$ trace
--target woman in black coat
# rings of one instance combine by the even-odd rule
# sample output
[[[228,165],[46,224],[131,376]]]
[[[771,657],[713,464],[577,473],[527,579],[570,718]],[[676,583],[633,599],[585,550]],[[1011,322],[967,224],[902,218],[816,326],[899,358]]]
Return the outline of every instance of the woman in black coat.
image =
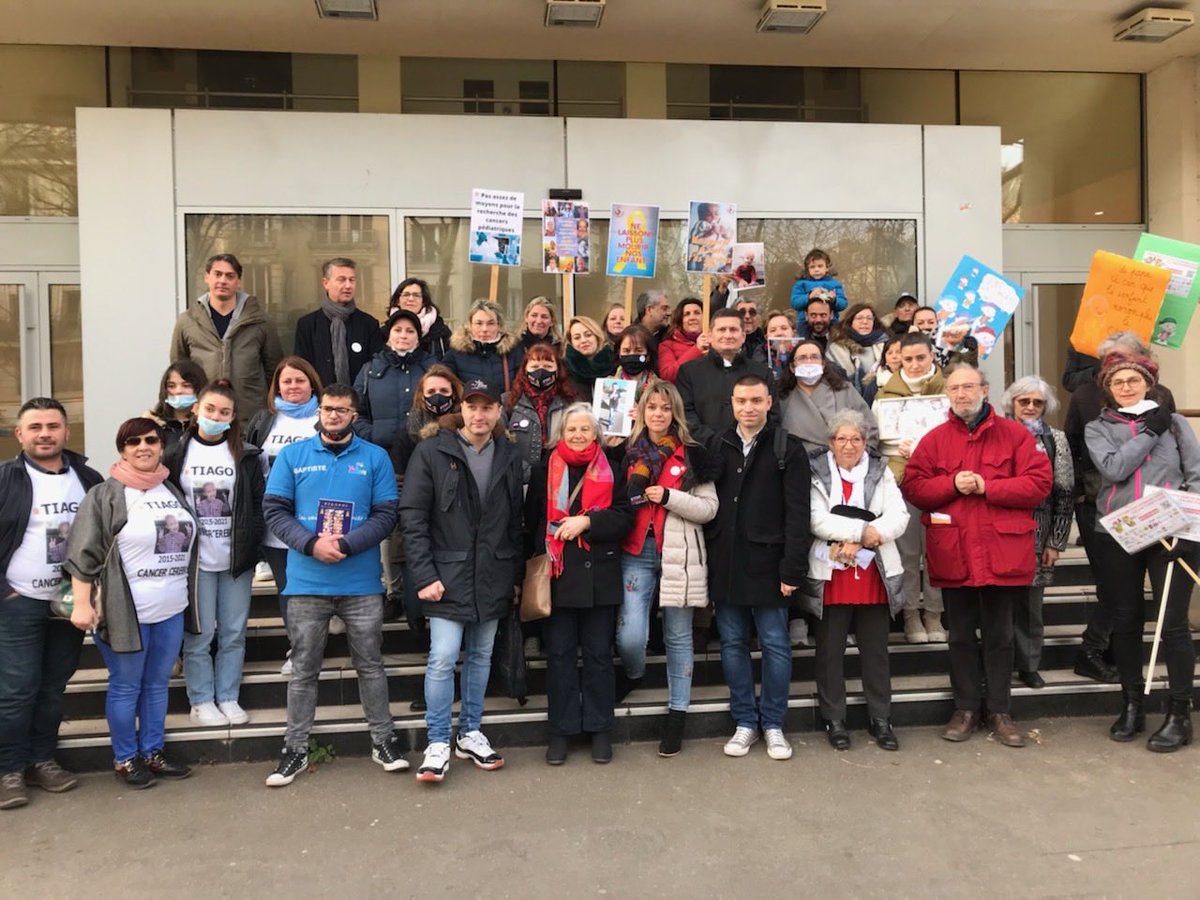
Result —
[[[414,313],[420,321],[420,348],[440,362],[449,349],[451,331],[434,303],[429,285],[424,279],[411,277],[401,281],[390,297],[388,309],[388,319],[400,308]],[[386,345],[388,336],[386,324],[378,336],[376,350]]]
[[[474,301],[468,312],[467,321],[450,339],[450,348],[441,361],[466,385],[477,380],[501,387],[505,393],[510,389],[522,362],[524,349],[517,337],[505,331],[502,311],[498,305],[486,299]]]
[[[612,646],[616,616],[623,597],[621,543],[633,523],[633,512],[627,494],[623,465],[609,461],[599,441],[599,427],[588,403],[575,403],[565,410],[553,447],[533,471],[526,500],[525,519],[530,539],[529,555],[545,552],[550,555],[552,612],[544,622],[543,637],[546,651],[549,743],[545,759],[553,766],[565,763],[569,736],[583,732],[591,733],[592,759],[603,764],[612,758],[611,732],[614,719],[614,682]],[[575,662],[582,649],[582,677]]]

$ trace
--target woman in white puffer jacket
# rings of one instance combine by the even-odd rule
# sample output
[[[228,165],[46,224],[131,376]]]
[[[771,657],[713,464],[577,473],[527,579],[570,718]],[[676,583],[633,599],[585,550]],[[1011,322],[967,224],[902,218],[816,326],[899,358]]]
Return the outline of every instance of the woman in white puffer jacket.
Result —
[[[660,756],[675,756],[681,749],[684,718],[689,704],[693,665],[692,629],[694,609],[707,606],[707,553],[702,526],[715,516],[719,505],[703,447],[697,444],[688,431],[681,397],[672,383],[654,379],[643,388],[624,463],[630,499],[635,507],[635,521],[622,546],[624,595],[617,627],[617,649],[622,662],[617,693],[618,703],[644,676],[649,623],[656,587],[662,605],[668,681],[668,715],[659,749]]]

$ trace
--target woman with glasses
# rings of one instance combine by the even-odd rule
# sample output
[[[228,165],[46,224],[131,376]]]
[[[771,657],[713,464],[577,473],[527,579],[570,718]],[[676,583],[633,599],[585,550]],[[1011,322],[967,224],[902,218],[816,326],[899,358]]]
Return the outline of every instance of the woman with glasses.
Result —
[[[388,312],[389,320],[393,313],[399,309],[404,309],[417,315],[421,325],[421,348],[439,361],[444,357],[450,346],[451,332],[433,301],[430,289],[426,281],[419,278],[407,278],[398,285],[390,298]],[[386,327],[380,331],[379,346],[387,344],[387,331]]]
[[[1016,381],[1003,393],[1002,404],[1005,414],[1024,425],[1051,460],[1053,468],[1053,486],[1050,494],[1034,511],[1037,572],[1028,595],[1014,603],[1014,653],[1018,678],[1029,687],[1038,690],[1046,685],[1039,672],[1044,638],[1043,605],[1045,587],[1053,581],[1054,568],[1068,541],[1074,506],[1074,471],[1069,444],[1063,432],[1048,425],[1044,417],[1057,413],[1058,401],[1050,386],[1038,376],[1030,375]]]
[[[518,338],[506,331],[501,308],[491,300],[481,299],[475,301],[468,310],[467,321],[451,338],[449,350],[441,361],[466,385],[478,380],[490,385],[503,385],[505,391],[509,390],[520,368],[524,350]]]
[[[845,374],[846,378],[861,395],[868,405],[873,402],[878,386],[876,382],[877,371],[883,356],[883,348],[890,334],[881,324],[873,308],[867,303],[858,303],[851,306],[835,328],[827,349],[827,355]]]
[[[784,428],[803,442],[808,453],[828,449],[828,428],[833,416],[846,409],[855,410],[863,416],[869,445],[878,445],[878,428],[869,406],[845,379],[838,368],[823,355],[820,343],[811,339],[801,339],[792,350],[789,367],[783,370],[780,380],[781,414]]]
[[[127,420],[118,429],[115,443],[121,458],[110,468],[110,477],[85,495],[72,528],[63,569],[71,576],[75,602],[71,620],[78,629],[95,632],[96,645],[110,670],[105,711],[112,743],[115,775],[131,788],[152,787],[157,777],[186,778],[191,769],[170,761],[163,753],[169,676],[182,645],[184,631],[200,633],[196,586],[199,564],[197,522],[181,489],[169,481],[167,468],[162,464],[165,431],[151,419],[140,417]],[[160,553],[160,541],[171,519],[173,532],[183,536]],[[92,602],[97,586],[103,594],[101,609]]]

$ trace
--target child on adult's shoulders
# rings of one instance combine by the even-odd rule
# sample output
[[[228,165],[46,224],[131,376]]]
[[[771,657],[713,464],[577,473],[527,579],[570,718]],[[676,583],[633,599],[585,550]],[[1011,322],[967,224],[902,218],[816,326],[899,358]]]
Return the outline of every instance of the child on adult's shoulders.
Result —
[[[803,312],[816,291],[831,292],[833,296],[832,305],[833,319],[837,319],[839,313],[848,307],[842,283],[833,277],[831,258],[826,252],[818,248],[813,248],[804,259],[805,274],[795,282],[791,294],[791,306],[799,312]]]

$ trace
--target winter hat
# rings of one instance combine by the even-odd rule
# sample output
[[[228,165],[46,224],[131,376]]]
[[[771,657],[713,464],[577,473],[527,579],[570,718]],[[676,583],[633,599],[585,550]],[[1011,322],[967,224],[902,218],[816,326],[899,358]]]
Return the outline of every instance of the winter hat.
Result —
[[[415,330],[419,339],[423,334],[423,330],[420,319],[417,314],[407,310],[400,309],[396,309],[390,315],[384,327],[385,342],[390,335],[393,328],[397,322],[403,320],[409,322]]]
[[[1157,384],[1159,368],[1157,362],[1148,357],[1131,355],[1118,352],[1111,352],[1103,358],[1097,381],[1101,386],[1107,390],[1110,382],[1116,373],[1122,370],[1132,370],[1138,372],[1151,388]]]

